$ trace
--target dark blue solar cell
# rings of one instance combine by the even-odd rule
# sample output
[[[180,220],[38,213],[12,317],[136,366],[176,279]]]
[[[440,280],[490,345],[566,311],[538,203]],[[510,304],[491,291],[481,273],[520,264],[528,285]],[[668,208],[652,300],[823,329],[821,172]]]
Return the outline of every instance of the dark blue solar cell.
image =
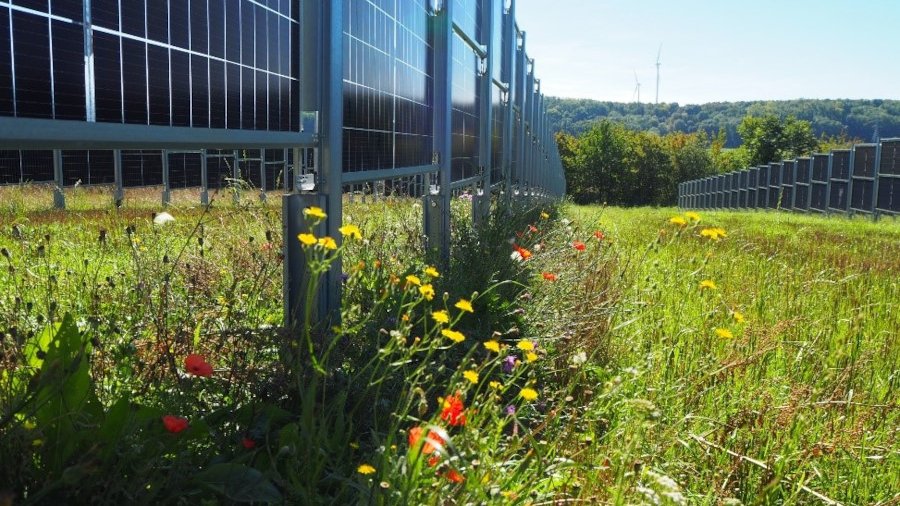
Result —
[[[0,116],[14,116],[14,110],[13,85],[12,66],[12,58],[10,40],[9,36],[0,36]],[[9,11],[6,9],[0,9],[0,33],[9,34]],[[1,171],[0,173],[0,178],[4,177]]]
[[[144,0],[120,0],[121,12],[122,32],[141,37],[146,37],[145,10],[145,4]]]
[[[191,42],[190,46],[192,51],[206,53],[208,49],[208,42],[209,32],[207,22],[207,6],[206,2],[191,1],[190,4],[190,30]]]
[[[12,22],[14,47],[16,102],[18,117],[51,118],[53,114],[51,88],[49,39],[49,24],[47,18],[13,10]]]
[[[208,62],[208,58],[196,55],[191,55],[191,87],[192,97],[191,101],[192,107],[192,126],[205,128],[209,127],[210,116],[208,76],[209,76]]]
[[[240,0],[225,0],[225,6],[224,10],[225,18],[225,58],[230,61],[240,63],[241,39],[241,26],[240,21],[241,9]]]
[[[170,43],[177,47],[186,49],[190,48],[190,12],[188,0],[169,0],[170,16],[169,15],[170,29]]]
[[[255,101],[255,130],[266,130],[268,125],[267,118],[268,107],[267,102],[268,89],[266,72],[261,71],[256,71],[255,92],[256,92]]]
[[[256,9],[252,3],[245,1],[241,3],[240,15],[241,14],[240,22],[241,30],[241,59],[240,63],[247,66],[254,66],[254,60],[255,50],[254,46],[255,42],[254,34],[255,22],[254,14]]]
[[[167,2],[149,0],[147,3],[147,30],[149,39],[167,43],[169,40],[169,30],[168,26],[169,20],[169,11]]]
[[[280,81],[278,77],[274,75],[268,75],[268,130],[273,131],[279,130],[280,126]]]
[[[267,10],[257,6],[255,9],[255,49],[256,53],[255,58],[255,64],[257,68],[264,69],[268,69],[267,52],[268,24],[267,21]]]
[[[226,94],[225,71],[225,63],[220,61],[209,59],[209,75],[210,113],[210,127],[215,128],[225,128],[226,124]]]
[[[238,129],[241,127],[241,70],[239,64],[228,63],[226,73],[227,103],[226,102],[227,116],[227,128]]]
[[[53,45],[53,68],[55,115],[56,119],[81,120],[86,120],[85,83],[85,68],[83,55],[84,33],[83,27],[67,22],[53,21],[52,33]]]
[[[49,5],[47,0],[12,0],[11,4],[32,9],[44,13],[48,12]]]
[[[170,51],[171,73],[171,95],[172,126],[190,126],[191,122],[191,98],[190,75],[190,58],[188,53],[176,50]]]
[[[146,44],[135,40],[122,38],[123,98],[125,123],[147,124],[148,120],[147,101],[147,85]]]
[[[242,119],[241,126],[242,129],[251,130],[255,129],[255,77],[253,69],[243,67],[241,71],[241,115]]]
[[[221,58],[225,58],[225,12],[223,3],[220,0],[216,1],[210,1],[208,5],[208,13],[209,54],[216,57]]]
[[[169,49],[149,44],[148,48],[148,87],[149,109],[149,123],[153,125],[170,125],[169,56]]]
[[[83,22],[84,7],[82,2],[78,1],[54,1],[51,6],[51,13],[54,15],[68,18],[77,23]]]
[[[112,35],[94,31],[93,38],[94,57],[95,97],[96,117],[97,121],[114,122],[122,122],[122,116],[120,44],[120,39]]]
[[[119,29],[119,5],[118,0],[92,0],[91,5],[91,23],[95,26],[117,30]],[[180,0],[185,2],[188,0]]]

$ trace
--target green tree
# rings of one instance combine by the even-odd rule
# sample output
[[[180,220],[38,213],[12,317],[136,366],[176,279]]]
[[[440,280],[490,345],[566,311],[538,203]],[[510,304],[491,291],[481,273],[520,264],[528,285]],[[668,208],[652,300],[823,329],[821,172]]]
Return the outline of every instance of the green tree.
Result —
[[[807,121],[799,120],[790,115],[783,120],[773,114],[767,114],[763,116],[746,116],[738,127],[738,132],[743,140],[743,147],[746,151],[749,165],[758,165],[809,154],[817,147],[818,143],[812,131],[811,124]]]

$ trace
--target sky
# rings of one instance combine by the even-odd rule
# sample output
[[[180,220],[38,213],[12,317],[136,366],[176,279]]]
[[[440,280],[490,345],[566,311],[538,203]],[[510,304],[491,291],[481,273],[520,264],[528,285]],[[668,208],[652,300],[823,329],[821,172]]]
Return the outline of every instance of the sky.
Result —
[[[683,105],[725,101],[778,100],[805,98],[900,99],[900,0],[516,0],[516,17],[520,28],[526,32],[526,51],[535,61],[535,71],[545,95],[622,102],[635,102],[635,72],[640,83],[640,102],[655,102],[657,54],[661,46],[659,102],[676,102]]]

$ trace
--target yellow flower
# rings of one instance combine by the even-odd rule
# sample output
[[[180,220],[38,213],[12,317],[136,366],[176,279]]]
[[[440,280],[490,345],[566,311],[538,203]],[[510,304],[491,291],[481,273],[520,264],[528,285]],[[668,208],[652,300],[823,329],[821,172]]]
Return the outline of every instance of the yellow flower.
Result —
[[[470,302],[464,299],[460,299],[455,305],[454,307],[466,312],[473,313],[473,308]]]
[[[712,280],[706,279],[708,280],[703,280],[699,285],[700,291],[708,289],[711,290],[715,290],[717,289],[717,285]]]
[[[519,395],[521,398],[528,402],[536,400],[538,397],[538,392],[531,388],[524,388],[520,391]]]
[[[301,243],[305,246],[314,246],[317,242],[317,238],[312,234],[302,233],[298,234],[298,238]]]
[[[503,386],[501,382],[497,381],[493,381],[489,382],[489,387],[495,390],[500,390]]]
[[[732,316],[735,322],[740,324],[745,322],[745,316],[741,313],[737,311],[732,312]]]
[[[460,332],[449,329],[443,329],[441,333],[445,337],[450,339],[456,343],[459,343],[465,340],[465,336]]]
[[[424,271],[425,274],[433,278],[438,278],[440,275],[436,268],[432,266],[428,266]]]
[[[411,274],[407,276],[406,275],[406,279],[407,285],[410,285],[421,286],[421,279],[416,276]]]
[[[419,287],[419,291],[426,300],[430,301],[434,298],[435,294],[435,290],[431,284],[426,284]]]
[[[318,244],[324,248],[330,250],[337,250],[337,245],[334,239],[330,237],[326,236],[319,239]]]
[[[681,216],[677,216],[670,218],[669,223],[680,227],[684,227],[687,225],[687,221]]]
[[[715,331],[716,335],[720,338],[726,339],[730,339],[734,337],[733,333],[728,329],[724,328],[717,328]]]
[[[517,343],[517,348],[523,351],[533,351],[534,349],[534,345],[531,341],[527,340],[520,340],[518,344]]]
[[[32,421],[29,420],[24,422],[23,427],[27,430],[33,430],[36,428],[36,424]]]
[[[368,464],[363,464],[358,467],[357,472],[364,475],[368,475],[372,474],[376,472],[376,469],[372,466]]]
[[[698,222],[702,219],[698,213],[692,211],[688,211],[683,215],[689,220],[694,222]]]
[[[320,208],[315,206],[310,207],[303,210],[304,216],[314,218],[318,220],[325,219],[327,216],[325,212]]]
[[[724,229],[718,227],[714,228],[706,228],[701,231],[701,236],[708,238],[713,241],[717,241],[727,236],[727,235]]]
[[[445,324],[450,322],[449,314],[444,310],[437,311],[432,312],[432,317],[436,322],[441,323]]]
[[[538,355],[533,352],[529,352],[527,353],[526,354],[526,359],[529,363],[532,362],[536,361],[538,359]]]
[[[463,377],[470,382],[474,384],[477,384],[479,380],[479,375],[476,371],[472,370],[468,370],[463,373]]]
[[[352,224],[348,224],[339,228],[339,232],[341,233],[343,237],[351,237],[354,239],[358,240],[362,239],[362,235],[361,231],[358,226]]]
[[[543,219],[547,219],[550,217],[548,213],[544,212],[541,212],[540,214],[540,218]]]
[[[32,446],[37,447],[39,447],[43,445],[44,443],[45,442],[41,439],[34,439],[32,442]]]
[[[499,343],[495,340],[491,340],[484,343],[484,347],[493,352],[498,353],[500,352],[500,347]]]

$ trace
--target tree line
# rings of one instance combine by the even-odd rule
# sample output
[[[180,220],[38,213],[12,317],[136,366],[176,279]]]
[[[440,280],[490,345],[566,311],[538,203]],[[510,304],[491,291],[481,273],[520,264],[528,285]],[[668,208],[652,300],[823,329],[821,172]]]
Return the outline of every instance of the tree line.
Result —
[[[771,115],[744,117],[736,129],[743,142],[738,148],[729,148],[725,132],[721,131],[717,134],[672,132],[662,135],[652,131],[636,130],[616,121],[600,120],[578,136],[563,132],[557,133],[556,139],[566,175],[569,195],[578,203],[607,203],[612,205],[639,206],[643,205],[658,206],[674,205],[677,201],[677,188],[679,183],[716,174],[848,146],[857,141],[846,137],[816,137],[810,122],[790,116],[784,118]]]
[[[583,99],[566,99],[547,97],[548,120],[553,131],[579,135],[589,130],[599,119],[606,119],[620,123],[633,130],[646,131],[663,136],[673,132],[698,133],[714,136],[722,132],[726,142],[724,147],[731,148],[741,145],[741,138],[738,128],[745,116],[763,116],[792,117],[809,122],[815,137],[842,137],[872,141],[876,138],[900,137],[900,100],[824,100],[802,99],[798,100],[713,103],[698,105],[680,105],[676,103],[650,104],[606,102]]]

